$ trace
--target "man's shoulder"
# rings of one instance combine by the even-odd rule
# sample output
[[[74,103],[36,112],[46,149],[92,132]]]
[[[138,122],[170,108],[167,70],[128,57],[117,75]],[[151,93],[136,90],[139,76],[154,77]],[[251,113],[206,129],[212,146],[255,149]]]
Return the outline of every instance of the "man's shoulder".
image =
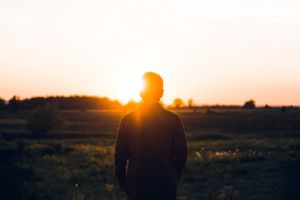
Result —
[[[122,121],[127,122],[131,121],[135,121],[139,119],[143,112],[141,109],[137,109],[135,110],[130,112],[126,114],[122,117]],[[164,108],[162,108],[160,114],[166,119],[174,121],[180,121],[181,119],[179,115],[171,111]]]
[[[140,114],[140,113],[139,109],[136,109],[136,110],[129,112],[124,115],[123,116],[121,120],[122,121],[125,123],[127,123],[131,121],[136,121],[138,117]]]
[[[180,116],[177,114],[169,110],[165,109],[163,109],[164,114],[170,118],[176,120],[180,120]]]
[[[123,114],[122,121],[127,121],[133,118],[134,118],[135,114],[136,116],[137,111],[132,111],[128,113],[127,112],[124,116]]]

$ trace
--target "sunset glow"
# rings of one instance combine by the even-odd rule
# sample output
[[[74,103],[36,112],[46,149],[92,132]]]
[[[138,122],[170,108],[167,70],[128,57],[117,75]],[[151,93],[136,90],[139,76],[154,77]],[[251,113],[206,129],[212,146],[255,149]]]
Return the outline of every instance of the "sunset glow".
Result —
[[[105,96],[119,100],[124,103],[131,99],[138,100],[143,72],[152,71],[161,74],[165,82],[165,95],[162,100],[166,103],[171,103],[173,99],[179,97],[185,101],[192,97],[196,104],[241,104],[246,100],[253,98],[260,105],[300,105],[300,1],[247,0],[213,1],[180,0],[172,1],[164,0],[142,1],[101,1],[91,0],[86,2],[75,0],[33,1],[5,0],[0,2],[0,97],[7,99],[17,94],[22,98],[34,96],[79,94]]]
[[[130,100],[139,101],[140,99],[139,92],[142,88],[143,87],[143,83],[141,78],[143,74],[143,71],[133,70],[131,71],[126,69],[128,69],[129,68],[124,68],[124,70],[119,72],[117,75],[116,80],[117,86],[119,90],[119,99],[122,103],[126,103]]]

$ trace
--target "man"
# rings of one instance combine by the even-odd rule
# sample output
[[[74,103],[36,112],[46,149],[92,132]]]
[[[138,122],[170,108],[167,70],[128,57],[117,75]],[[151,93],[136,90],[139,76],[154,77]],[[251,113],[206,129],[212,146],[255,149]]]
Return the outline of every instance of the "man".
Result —
[[[144,88],[140,93],[142,100],[140,107],[135,111],[124,116],[120,124],[115,146],[115,172],[122,191],[126,192],[127,195],[130,200],[176,200],[176,185],[181,175],[186,161],[187,153],[187,147],[184,130],[179,116],[164,109],[159,103],[164,91],[162,78],[157,74],[152,72],[148,72],[143,75]]]

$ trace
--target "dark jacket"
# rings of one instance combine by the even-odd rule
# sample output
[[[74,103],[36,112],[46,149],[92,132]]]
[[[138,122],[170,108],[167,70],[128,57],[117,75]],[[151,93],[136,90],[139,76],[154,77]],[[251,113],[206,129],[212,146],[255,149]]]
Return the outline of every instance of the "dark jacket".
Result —
[[[176,199],[176,185],[181,175],[186,161],[187,153],[187,146],[183,126],[179,116],[166,110],[159,104],[154,104],[150,106],[141,105],[139,109],[124,116],[121,121],[115,146],[115,172],[120,185],[126,185],[126,192],[130,200],[161,200]]]

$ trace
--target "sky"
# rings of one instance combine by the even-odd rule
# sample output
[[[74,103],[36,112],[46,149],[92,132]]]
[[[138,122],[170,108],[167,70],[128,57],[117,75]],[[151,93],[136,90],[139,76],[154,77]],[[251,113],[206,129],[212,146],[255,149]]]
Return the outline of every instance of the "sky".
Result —
[[[186,101],[191,98],[198,104],[243,104],[246,100],[253,99],[260,105],[300,105],[300,1],[296,0],[147,0],[53,0],[49,1],[37,0],[0,0],[0,97],[7,99],[16,94],[22,98],[35,96],[80,94],[104,96],[119,100],[124,103],[131,99],[138,100],[141,76],[147,71],[157,72],[164,78],[165,94],[162,100],[166,103],[171,103],[173,99],[179,97]]]

